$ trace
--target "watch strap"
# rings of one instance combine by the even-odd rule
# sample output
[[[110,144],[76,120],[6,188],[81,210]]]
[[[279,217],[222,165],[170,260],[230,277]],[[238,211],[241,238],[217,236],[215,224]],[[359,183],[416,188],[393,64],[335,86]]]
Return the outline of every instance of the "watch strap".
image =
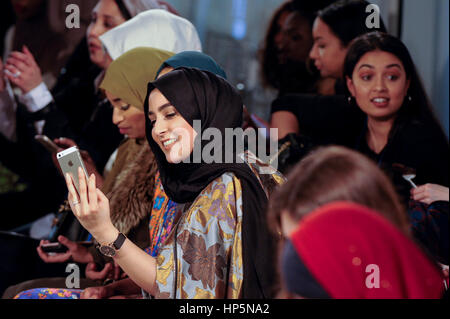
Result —
[[[112,244],[113,247],[117,250],[119,250],[122,246],[125,241],[126,237],[123,233],[119,233],[119,234],[117,238]]]

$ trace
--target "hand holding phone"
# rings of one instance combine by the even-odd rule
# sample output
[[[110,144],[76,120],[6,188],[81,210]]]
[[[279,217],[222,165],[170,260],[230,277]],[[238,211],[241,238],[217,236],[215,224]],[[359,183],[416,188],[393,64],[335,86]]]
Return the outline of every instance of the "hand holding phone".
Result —
[[[88,179],[88,175],[83,161],[80,152],[76,146],[72,147],[57,153],[57,159],[59,163],[61,169],[64,176],[68,173],[71,176],[77,191],[79,195],[80,194],[78,174],[78,168],[81,167],[85,175],[86,179]]]
[[[69,249],[67,246],[59,242],[52,242],[50,243],[46,243],[41,245],[41,248],[43,252],[50,253],[64,253],[68,251]],[[89,247],[94,243],[86,241],[82,241],[80,242],[74,242],[78,245],[81,245],[85,247]]]
[[[69,138],[62,137],[52,140],[62,149],[66,149],[77,145],[75,141]]]
[[[42,251],[46,253],[52,253],[59,254],[64,253],[68,251],[68,248],[64,245],[58,242],[56,242],[52,243],[42,244],[41,247]]]
[[[74,242],[68,239],[63,236],[58,236],[58,242],[50,242],[46,240],[42,240],[37,248],[37,252],[42,260],[47,263],[55,263],[66,262],[71,259],[75,262],[84,263],[88,263],[93,261],[93,257],[87,248],[93,245],[93,242],[89,241],[82,241]]]

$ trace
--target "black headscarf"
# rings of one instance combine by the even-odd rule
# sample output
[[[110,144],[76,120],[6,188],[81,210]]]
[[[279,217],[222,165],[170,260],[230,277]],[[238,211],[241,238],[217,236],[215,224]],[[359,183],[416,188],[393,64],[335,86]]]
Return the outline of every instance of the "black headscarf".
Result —
[[[246,163],[216,163],[206,164],[202,158],[201,163],[184,163],[172,164],[167,162],[165,155],[151,136],[152,126],[151,122],[146,115],[146,132],[148,141],[157,161],[164,189],[170,199],[178,203],[186,203],[191,202],[214,180],[227,172],[233,173],[241,182],[243,204],[242,251],[244,277],[242,298],[269,298],[273,296],[272,290],[275,273],[273,264],[275,245],[267,226],[266,219],[267,196],[257,178]],[[194,120],[201,120],[201,132],[197,132],[197,139],[201,139],[202,132],[207,128],[212,127],[219,129],[224,140],[225,128],[240,128],[242,124],[243,102],[238,92],[225,80],[212,73],[192,68],[178,68],[148,85],[148,91],[144,109],[147,116],[149,108],[148,98],[152,90],[157,88],[177,110],[192,127]],[[225,143],[222,143],[222,153],[225,157]],[[200,141],[200,146],[204,146],[205,141]]]

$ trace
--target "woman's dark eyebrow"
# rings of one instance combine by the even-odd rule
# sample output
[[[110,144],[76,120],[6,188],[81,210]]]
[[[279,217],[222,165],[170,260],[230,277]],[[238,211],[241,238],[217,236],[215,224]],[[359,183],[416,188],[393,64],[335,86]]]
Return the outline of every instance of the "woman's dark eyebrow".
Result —
[[[368,67],[369,68],[374,69],[374,67],[368,64],[364,64],[362,65],[357,69],[359,70],[364,67]]]
[[[388,68],[397,67],[401,69],[401,66],[398,64],[394,64],[396,63],[392,64],[391,64],[385,67]],[[370,65],[366,64],[364,64],[360,66],[358,70],[359,70],[364,67],[368,67],[369,68],[374,69],[374,67]]]
[[[158,107],[158,112],[160,112],[164,109],[168,107],[172,106],[171,103],[167,102],[169,103],[166,103]],[[148,113],[149,115],[151,114],[155,114],[151,111],[149,111]]]
[[[166,103],[158,107],[158,111],[160,112],[164,109],[170,106],[173,106],[169,103]]]
[[[114,22],[118,21],[116,20],[118,19],[114,16],[103,14],[103,17],[108,20],[112,20]]]
[[[401,69],[401,66],[398,64],[391,64],[385,67],[388,68],[397,67]]]

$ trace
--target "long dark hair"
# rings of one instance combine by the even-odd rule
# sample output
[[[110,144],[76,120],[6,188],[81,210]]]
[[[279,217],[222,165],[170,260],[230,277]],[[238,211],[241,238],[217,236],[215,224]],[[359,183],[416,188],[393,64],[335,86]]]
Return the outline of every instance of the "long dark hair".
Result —
[[[278,23],[280,16],[284,13],[291,13],[296,12],[306,19],[311,27],[317,14],[317,11],[325,7],[336,0],[316,0],[312,1],[306,0],[291,0],[293,1],[288,1],[281,5],[275,12],[272,17],[267,30],[265,38],[264,47],[259,52],[259,57],[262,68],[262,75],[263,85],[267,87],[272,87],[278,89],[280,88],[279,75],[278,50],[275,44],[275,36],[280,30]]]
[[[347,47],[354,38],[366,33],[372,32],[375,30],[367,28],[366,21],[368,14],[365,10],[370,3],[364,0],[340,0],[319,11],[317,16],[324,22],[325,22],[332,31],[341,41],[343,46]],[[387,32],[385,25],[380,16],[380,28],[375,31]]]
[[[276,10],[271,19],[265,38],[264,47],[259,51],[260,60],[262,67],[262,75],[263,85],[268,87],[279,88],[278,77],[278,72],[277,68],[278,62],[278,51],[275,44],[275,36],[280,30],[278,23],[279,19],[283,13],[290,13],[294,11],[294,7],[292,1],[287,1]]]
[[[344,78],[352,78],[354,69],[362,56],[369,52],[376,51],[381,51],[390,53],[397,57],[402,62],[407,78],[410,82],[408,94],[398,114],[398,121],[410,120],[430,120],[438,123],[433,114],[431,104],[426,93],[419,76],[411,56],[406,46],[397,38],[389,34],[378,32],[372,32],[361,36],[355,39],[351,44],[344,63]]]
[[[121,14],[125,20],[130,20],[132,17],[130,13],[126,7],[123,1],[124,0],[114,0],[119,9],[119,10]]]

